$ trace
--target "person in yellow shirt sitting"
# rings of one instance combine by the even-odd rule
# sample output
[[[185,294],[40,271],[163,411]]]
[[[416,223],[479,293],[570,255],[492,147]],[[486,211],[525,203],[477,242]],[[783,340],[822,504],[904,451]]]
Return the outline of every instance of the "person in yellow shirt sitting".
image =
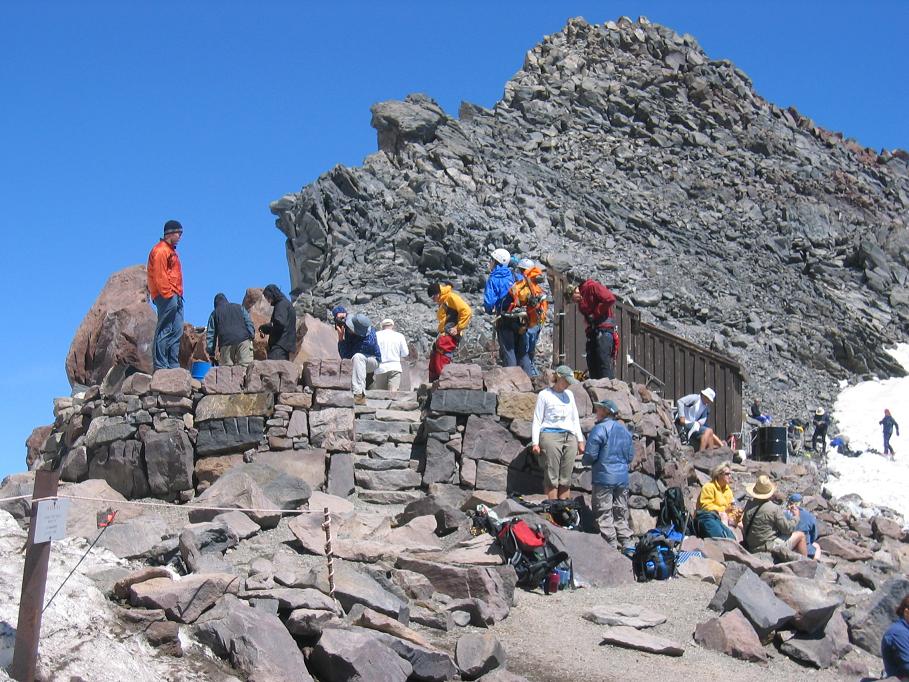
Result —
[[[731,464],[727,460],[712,468],[711,475],[711,480],[703,486],[698,499],[695,520],[698,536],[704,538],[721,538],[736,539],[730,526],[737,524],[738,511],[734,505],[734,497],[731,485]]]

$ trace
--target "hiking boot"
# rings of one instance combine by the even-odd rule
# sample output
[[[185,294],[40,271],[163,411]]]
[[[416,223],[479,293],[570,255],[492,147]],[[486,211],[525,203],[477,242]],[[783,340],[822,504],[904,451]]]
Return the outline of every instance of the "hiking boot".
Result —
[[[354,405],[366,405],[367,403],[366,399],[365,394],[354,394]]]

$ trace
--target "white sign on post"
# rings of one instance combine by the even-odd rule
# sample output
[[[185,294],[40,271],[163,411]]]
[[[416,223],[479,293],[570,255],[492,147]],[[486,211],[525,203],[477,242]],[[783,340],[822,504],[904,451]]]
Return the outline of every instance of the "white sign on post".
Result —
[[[35,523],[35,530],[33,542],[37,544],[62,539],[66,536],[66,526],[69,504],[69,499],[55,499],[39,501]]]

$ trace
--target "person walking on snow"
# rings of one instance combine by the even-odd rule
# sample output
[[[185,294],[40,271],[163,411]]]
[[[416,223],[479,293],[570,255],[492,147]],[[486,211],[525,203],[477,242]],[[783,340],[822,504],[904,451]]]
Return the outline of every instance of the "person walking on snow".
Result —
[[[206,329],[206,346],[209,357],[213,359],[217,348],[221,349],[219,364],[223,366],[239,365],[244,366],[249,365],[253,360],[253,339],[255,335],[255,328],[247,311],[242,305],[229,302],[224,293],[217,293],[214,299],[214,309],[209,318]]]
[[[891,459],[894,459],[895,452],[890,445],[890,440],[894,429],[895,429],[897,438],[899,435],[899,428],[898,424],[893,418],[889,409],[884,409],[885,417],[878,423],[883,426],[884,455],[890,455]]]
[[[395,324],[394,320],[387,318],[381,322],[381,330],[376,333],[376,339],[379,347],[382,360],[374,374],[374,388],[395,391],[399,391],[403,369],[401,360],[410,354],[405,336],[394,329]]]
[[[439,378],[444,367],[449,364],[464,332],[467,328],[472,317],[472,309],[461,296],[454,292],[451,283],[431,283],[427,289],[427,293],[438,306],[437,313],[439,335],[433,345],[429,360],[429,381],[432,382]]]
[[[374,373],[382,361],[382,354],[376,338],[376,333],[367,315],[362,312],[347,316],[343,339],[338,342],[338,349],[341,359],[352,359],[352,388],[355,405],[366,405],[365,393],[368,374]]]
[[[500,248],[491,251],[490,272],[485,284],[483,305],[485,312],[496,316],[495,325],[501,364],[506,367],[517,366],[518,362],[516,352],[520,323],[518,319],[505,314],[508,310],[511,300],[509,293],[516,280],[513,272],[509,267],[511,256],[507,250]]]
[[[601,535],[609,545],[615,546],[620,552],[630,545],[633,535],[628,523],[629,467],[634,457],[634,452],[631,434],[625,426],[617,421],[618,407],[612,399],[592,403],[596,413],[597,422],[589,434],[584,450],[582,464],[592,467],[592,505]]]
[[[153,362],[154,370],[180,367],[179,360],[180,343],[183,333],[183,313],[184,307],[182,270],[176,247],[182,236],[183,228],[177,220],[168,220],[164,225],[163,236],[150,252],[147,265],[147,284],[151,299],[157,311],[157,321],[153,346]]]
[[[259,331],[268,336],[267,353],[267,360],[289,360],[291,356],[296,350],[296,314],[293,307],[287,298],[275,284],[269,284],[263,291],[263,296],[273,308],[271,319],[269,323],[260,325]]]
[[[593,379],[606,378],[615,379],[615,360],[618,350],[618,335],[613,314],[616,298],[613,292],[602,284],[592,279],[588,279],[572,291],[572,298],[586,319],[586,355],[589,377]]]

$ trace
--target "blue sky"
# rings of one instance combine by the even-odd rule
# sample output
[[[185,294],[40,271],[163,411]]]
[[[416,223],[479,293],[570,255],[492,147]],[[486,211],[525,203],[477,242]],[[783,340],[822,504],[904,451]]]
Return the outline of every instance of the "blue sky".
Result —
[[[576,15],[597,22],[638,14],[695,36],[711,57],[730,59],[751,77],[759,93],[781,106],[793,105],[820,124],[875,148],[909,147],[906,121],[908,60],[904,44],[909,2],[790,2],[510,2],[234,2],[155,3],[43,2],[0,3],[0,212],[7,253],[0,271],[6,332],[1,340],[0,476],[24,469],[24,440],[34,426],[52,421],[52,397],[69,393],[63,362],[74,332],[111,272],[145,260],[167,218],[178,218],[187,228],[180,248],[185,274],[187,319],[204,325],[217,290],[238,301],[247,287],[289,283],[282,239],[267,208],[269,201],[296,190],[336,164],[356,165],[377,147],[368,109],[373,102],[425,91],[455,116],[461,99],[492,106],[532,45]]]

